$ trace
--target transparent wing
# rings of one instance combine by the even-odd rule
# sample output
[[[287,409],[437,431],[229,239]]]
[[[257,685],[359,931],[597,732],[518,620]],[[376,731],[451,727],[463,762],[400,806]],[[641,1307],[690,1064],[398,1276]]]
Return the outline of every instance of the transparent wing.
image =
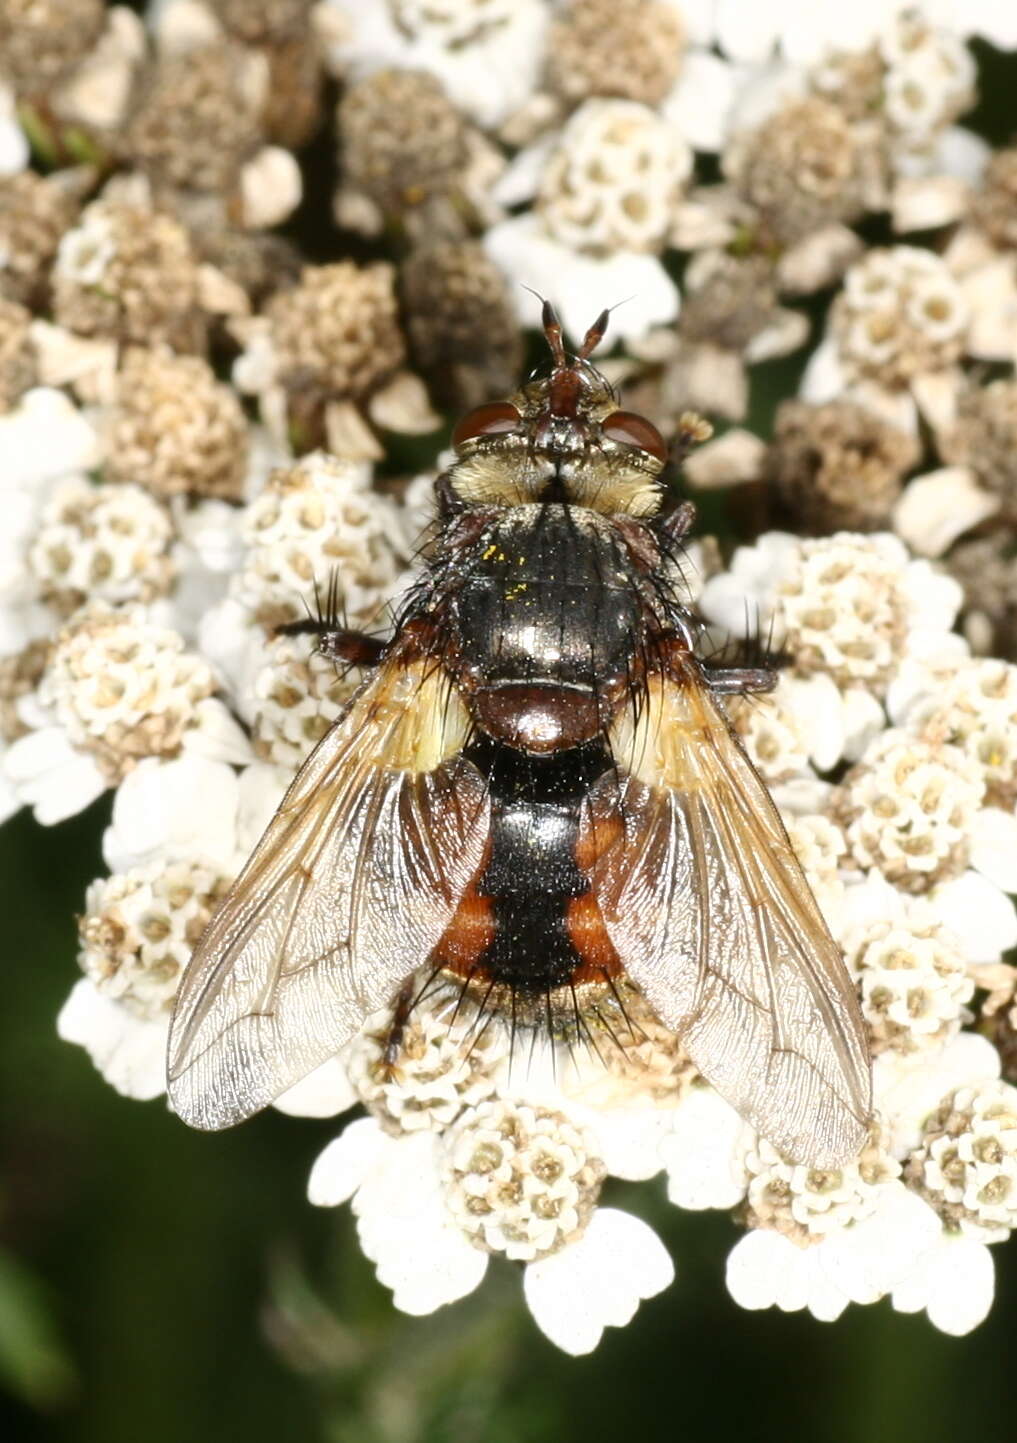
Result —
[[[422,963],[439,939],[481,858],[488,828],[487,789],[474,768],[459,756],[469,720],[445,673],[432,664],[392,662],[367,682],[300,771],[258,846],[201,939],[182,982],[170,1031],[167,1086],[172,1107],[188,1124],[209,1130],[231,1126],[262,1108],[338,1050],[357,1031],[367,1014],[388,1003],[407,975]]]
[[[853,985],[792,850],[776,808],[691,662],[680,675],[650,679],[646,706],[637,718],[623,717],[610,738],[621,774],[602,778],[590,798],[587,822],[602,839],[590,878],[611,938],[630,976],[667,1026],[675,1029],[702,1075],[789,1160],[817,1167],[837,1166],[855,1157],[864,1142],[871,1109],[870,1059]]]

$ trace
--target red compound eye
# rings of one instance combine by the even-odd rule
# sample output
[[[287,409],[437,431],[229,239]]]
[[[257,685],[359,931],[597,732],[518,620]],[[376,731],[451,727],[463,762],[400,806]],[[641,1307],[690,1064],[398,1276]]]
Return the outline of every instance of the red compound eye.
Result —
[[[453,432],[452,439],[453,446],[457,448],[467,441],[483,437],[511,432],[519,427],[521,420],[520,414],[514,406],[507,402],[494,402],[480,406],[469,412],[459,420]]]
[[[623,411],[615,411],[604,420],[601,427],[602,433],[608,439],[638,448],[662,462],[666,462],[668,458],[668,446],[655,426],[645,418],[634,413]]]

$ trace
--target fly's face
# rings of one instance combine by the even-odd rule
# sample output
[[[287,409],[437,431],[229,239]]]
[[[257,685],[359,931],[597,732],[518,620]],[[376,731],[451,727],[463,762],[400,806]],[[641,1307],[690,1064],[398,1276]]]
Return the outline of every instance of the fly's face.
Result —
[[[544,327],[554,360],[550,374],[530,381],[509,399],[484,405],[467,414],[456,427],[452,438],[459,458],[448,475],[449,488],[460,502],[476,505],[511,506],[546,500],[566,502],[608,515],[652,516],[660,510],[665,494],[660,478],[668,458],[667,446],[657,429],[646,419],[623,409],[609,384],[587,359],[607,327],[607,312],[602,313],[572,360],[566,358],[559,322],[545,304]]]

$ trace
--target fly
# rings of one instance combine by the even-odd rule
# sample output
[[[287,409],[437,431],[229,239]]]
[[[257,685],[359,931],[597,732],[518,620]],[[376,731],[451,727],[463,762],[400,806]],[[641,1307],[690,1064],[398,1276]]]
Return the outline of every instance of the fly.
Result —
[[[418,974],[447,981],[486,1009],[565,1035],[621,987],[634,987],[680,1040],[703,1077],[791,1162],[832,1168],[854,1158],[866,1138],[871,1109],[869,1054],[854,988],[767,792],[726,720],[723,693],[770,690],[775,677],[764,668],[710,668],[697,655],[698,624],[682,599],[678,561],[694,508],[672,502],[662,479],[669,448],[649,420],[625,410],[589,358],[608,324],[603,312],[574,356],[567,354],[557,316],[544,305],[550,371],[463,417],[452,436],[457,458],[436,483],[438,522],[423,578],[405,601],[392,635],[383,642],[322,619],[289,629],[319,632],[325,654],[363,668],[360,690],[299,771],[269,827],[198,944],[180,988],[169,1040],[168,1090],[173,1109],[196,1128],[223,1129],[255,1113],[339,1050],[377,1009],[394,1006],[403,1026]]]

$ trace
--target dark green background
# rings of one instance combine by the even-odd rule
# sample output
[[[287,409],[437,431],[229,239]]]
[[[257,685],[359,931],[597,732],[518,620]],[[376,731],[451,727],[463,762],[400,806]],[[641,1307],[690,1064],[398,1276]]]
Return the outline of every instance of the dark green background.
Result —
[[[3,948],[0,1038],[0,1419],[18,1443],[178,1443],[182,1440],[299,1438],[310,1443],[513,1443],[517,1440],[799,1438],[913,1443],[1013,1436],[1017,1428],[1014,1337],[1017,1326],[1017,1247],[995,1248],[999,1292],[990,1322],[964,1340],[945,1339],[921,1318],[897,1316],[885,1302],[824,1326],[803,1315],[745,1314],[728,1299],[723,1282],[724,1259],[737,1233],[725,1216],[679,1214],[653,1184],[609,1194],[652,1220],[672,1251],[679,1277],[669,1292],[642,1307],[632,1327],[609,1331],[596,1355],[572,1361],[547,1343],[528,1319],[514,1268],[494,1265],[478,1295],[427,1320],[397,1315],[357,1248],[348,1210],[317,1211],[304,1200],[306,1170],[335,1129],[329,1124],[264,1115],[233,1132],[209,1137],[189,1132],[157,1102],[144,1105],[117,1098],[79,1050],[56,1039],[55,1016],[76,976],[74,922],[88,881],[103,872],[98,844],[109,807],[106,799],[61,828],[42,830],[23,814],[0,830]],[[1014,123],[1017,61],[980,47],[983,98],[975,122],[996,144],[1008,140]],[[296,228],[316,260],[334,255],[335,239],[319,219],[328,209],[330,142],[311,149],[312,182]],[[775,402],[792,390],[799,357],[755,373],[753,419],[763,430]],[[714,503],[709,526],[722,522]]]

